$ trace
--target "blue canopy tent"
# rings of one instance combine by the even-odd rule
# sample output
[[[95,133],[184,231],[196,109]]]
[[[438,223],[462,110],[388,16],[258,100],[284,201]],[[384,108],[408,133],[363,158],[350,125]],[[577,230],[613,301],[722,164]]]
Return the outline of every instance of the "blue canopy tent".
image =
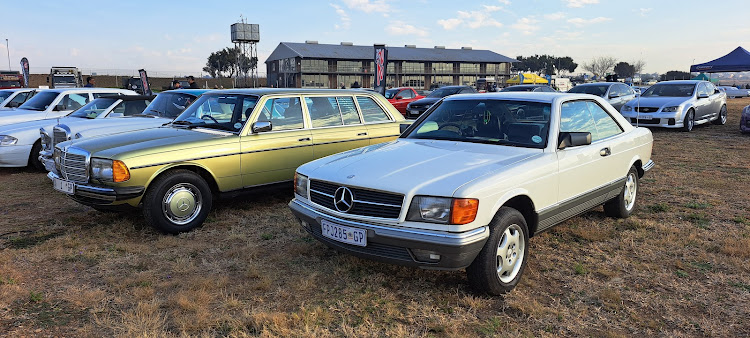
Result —
[[[737,47],[736,49],[726,55],[711,61],[704,63],[693,65],[690,68],[690,72],[702,72],[706,73],[729,72],[735,72],[750,71],[750,52],[741,47]]]

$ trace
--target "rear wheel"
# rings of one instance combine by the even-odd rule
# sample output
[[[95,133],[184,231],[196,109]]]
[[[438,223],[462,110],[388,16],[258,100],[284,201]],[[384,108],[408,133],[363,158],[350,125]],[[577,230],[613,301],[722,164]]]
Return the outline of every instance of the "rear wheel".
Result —
[[[614,198],[608,201],[604,204],[604,211],[607,216],[618,218],[628,218],[635,208],[638,189],[638,171],[633,165],[629,171],[624,185],[617,197]]]
[[[686,114],[683,122],[683,126],[682,130],[686,132],[688,132],[692,131],[695,121],[695,114],[693,109],[690,109]]]
[[[189,170],[174,170],[164,174],[155,180],[148,189],[143,199],[143,214],[148,224],[164,232],[173,234],[189,231],[201,225],[206,218],[212,206],[212,194],[209,186],[203,178]]]
[[[713,124],[718,125],[725,125],[727,121],[727,109],[725,105],[723,105],[720,110],[719,115],[716,119],[712,121]]]
[[[29,156],[29,166],[36,170],[42,171],[46,170],[43,164],[39,159],[39,154],[41,151],[41,142],[39,139],[32,147],[31,152]]]
[[[490,235],[481,251],[471,264],[466,270],[469,283],[474,290],[492,295],[500,295],[511,291],[518,283],[525,268],[528,254],[528,230],[526,222],[522,214],[515,209],[502,206],[490,224]]]

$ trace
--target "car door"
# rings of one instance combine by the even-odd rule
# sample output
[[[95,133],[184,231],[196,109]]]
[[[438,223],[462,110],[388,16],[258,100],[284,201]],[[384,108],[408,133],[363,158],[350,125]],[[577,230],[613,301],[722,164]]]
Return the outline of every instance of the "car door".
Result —
[[[619,163],[622,159],[624,149],[619,145],[617,135],[621,134],[622,130],[606,111],[594,101],[586,100],[578,100],[563,102],[561,106],[560,132],[591,132],[592,141],[591,145],[585,145],[565,148],[557,151],[559,170],[559,181],[558,202],[564,210],[576,207],[591,201],[614,188],[620,179],[624,178],[627,167],[623,168]]]
[[[356,96],[357,105],[367,129],[368,137],[368,144],[375,144],[397,138],[400,134],[399,126],[393,122],[393,118],[387,113],[385,109],[372,98],[367,96]]]
[[[413,91],[410,89],[403,89],[394,97],[401,97],[401,99],[396,99],[393,104],[396,109],[403,113],[406,111],[406,106],[412,101],[415,96]]]
[[[711,93],[709,93],[708,88],[704,82],[700,82],[702,83],[698,83],[696,91],[695,112],[695,120],[698,121],[707,118],[711,113]],[[702,95],[708,96],[703,98],[699,98]]]
[[[245,134],[240,138],[242,183],[246,187],[261,185],[293,179],[294,171],[298,166],[313,159],[311,131],[307,126],[301,103],[301,98],[296,96],[284,96],[280,97],[269,97],[254,107],[240,108],[246,110],[251,109],[252,113],[242,112],[244,116],[250,116],[246,123],[251,124],[244,128]],[[271,130],[253,132],[252,125],[257,122],[271,122]]]
[[[721,92],[710,82],[706,82],[707,90],[709,94],[709,98],[711,102],[710,107],[710,111],[709,115],[712,117],[719,114],[721,108],[723,103],[722,98]]]
[[[343,95],[336,96],[308,96],[304,98],[305,107],[309,114],[312,127],[313,157],[319,158],[347,150],[369,145],[369,139],[367,127],[363,124],[357,111],[353,96]]]

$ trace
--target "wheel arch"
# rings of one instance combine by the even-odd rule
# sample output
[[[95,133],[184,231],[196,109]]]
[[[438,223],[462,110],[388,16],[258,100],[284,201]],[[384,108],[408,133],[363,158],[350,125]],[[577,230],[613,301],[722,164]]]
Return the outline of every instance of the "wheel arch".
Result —
[[[147,184],[147,187],[150,187],[155,180],[169,172],[176,170],[187,170],[193,172],[199,176],[206,181],[210,188],[213,195],[216,196],[220,192],[217,181],[212,171],[205,167],[201,165],[193,163],[176,163],[164,167],[157,171],[151,178]]]
[[[496,205],[493,211],[493,215],[496,215],[501,207],[510,207],[520,212],[526,221],[529,232],[529,237],[532,237],[536,232],[538,225],[538,215],[533,200],[528,196],[527,192],[523,191],[506,197],[503,202]]]

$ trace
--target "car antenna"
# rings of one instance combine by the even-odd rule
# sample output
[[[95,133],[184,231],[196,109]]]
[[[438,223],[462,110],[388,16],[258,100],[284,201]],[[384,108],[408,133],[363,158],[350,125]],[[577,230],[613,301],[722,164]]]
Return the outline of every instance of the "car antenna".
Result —
[[[640,98],[643,93],[643,91],[637,96],[636,103],[636,109],[635,107],[636,113],[636,127],[639,127],[639,120],[640,102]]]

